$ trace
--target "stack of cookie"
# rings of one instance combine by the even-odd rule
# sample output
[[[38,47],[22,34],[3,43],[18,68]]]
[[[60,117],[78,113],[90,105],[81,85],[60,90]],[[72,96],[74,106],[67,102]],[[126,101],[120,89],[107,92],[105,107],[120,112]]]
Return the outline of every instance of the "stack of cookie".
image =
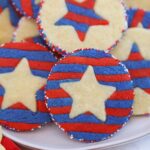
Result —
[[[54,122],[58,127],[64,131],[73,139],[86,142],[97,142],[107,139],[112,136],[122,128],[129,120],[132,115],[144,115],[150,113],[150,103],[149,99],[150,89],[150,55],[149,51],[150,45],[150,30],[149,11],[148,2],[135,0],[131,1],[113,0],[28,0],[0,0],[0,102],[0,124],[8,129],[15,131],[31,131],[40,128],[44,125]]]

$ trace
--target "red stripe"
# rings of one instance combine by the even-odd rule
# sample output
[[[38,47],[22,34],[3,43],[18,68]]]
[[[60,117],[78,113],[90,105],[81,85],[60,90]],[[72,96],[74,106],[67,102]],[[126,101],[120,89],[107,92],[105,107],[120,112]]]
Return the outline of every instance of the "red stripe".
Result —
[[[107,115],[118,117],[124,117],[129,115],[131,111],[131,108],[127,109],[112,108],[106,108]],[[69,114],[71,110],[71,106],[67,106],[61,107],[63,106],[59,107],[52,107],[50,108],[50,112],[54,115],[65,114]]]
[[[86,123],[61,123],[60,126],[66,130],[64,131],[71,132],[69,131],[76,132],[84,132],[99,133],[103,133],[110,134],[116,132],[120,127],[121,129],[121,125],[112,125],[102,124]]]
[[[149,94],[150,94],[150,89],[142,89]]]
[[[110,100],[133,100],[134,96],[133,92],[134,94],[133,90],[128,90],[124,91],[117,91],[113,94],[111,96],[109,99]]]
[[[8,43],[1,47],[4,48],[15,49],[29,51],[48,51],[47,48],[38,44],[33,43],[29,42],[19,42],[15,43]]]
[[[142,22],[143,18],[145,14],[144,10],[140,9],[138,9],[138,10],[135,14],[133,20],[131,24],[131,27],[137,27],[140,22]]]
[[[62,64],[78,64],[97,66],[116,66],[118,65],[120,61],[116,59],[112,58],[97,58],[99,59],[95,58],[79,57],[75,56],[71,56],[69,57],[68,57],[62,60],[61,63]]]
[[[53,67],[54,63],[52,62],[48,62],[38,61],[28,60],[29,64],[31,68],[31,69],[42,70],[48,71]],[[17,65],[21,60],[22,59],[12,58],[0,58],[0,67],[14,67],[14,69]]]
[[[141,78],[150,77],[150,69],[148,68],[144,69],[131,69],[133,70],[130,69],[129,71],[131,75],[132,80],[133,79],[137,78]]]
[[[96,75],[96,77],[98,81],[111,82],[116,82],[129,81],[131,80],[128,74],[121,74],[119,75]],[[48,79],[51,80],[58,80],[73,79],[81,79],[83,75],[83,73],[79,73],[73,72],[75,73],[70,72],[64,73],[60,72],[58,73],[59,72],[51,74],[50,78]]]
[[[135,53],[131,53],[128,58],[128,60],[133,61],[140,61],[144,59],[142,55],[138,52],[133,52]]]
[[[39,124],[29,124],[23,123],[11,122],[0,120],[0,124],[9,128],[13,128],[12,129],[14,128],[20,131],[28,131],[32,129],[40,127],[39,126]]]
[[[47,90],[46,92],[46,96],[48,96],[50,98],[66,98],[70,97],[68,93],[61,89],[56,89],[52,90]]]
[[[95,0],[86,0],[81,3],[82,2],[78,2],[74,0],[66,0],[67,3],[70,3],[74,5],[88,9],[93,9],[95,4]]]
[[[3,137],[1,142],[2,144],[5,148],[5,150],[21,150],[14,142],[9,139],[5,137]]]
[[[65,16],[64,18],[74,21],[80,23],[86,24],[90,26],[93,25],[107,25],[110,23],[106,20],[100,19],[91,18],[87,16],[79,15],[81,14],[76,14],[72,12],[68,12]]]
[[[4,8],[0,7],[0,13],[4,10],[2,9]]]
[[[29,16],[33,16],[32,5],[32,1],[30,0],[22,0],[20,1],[23,11]]]
[[[86,34],[85,32],[80,32],[82,31],[77,30],[77,33],[80,40],[83,41],[85,40]]]
[[[133,90],[127,90],[125,91],[118,91],[114,92],[114,95],[113,93],[109,99],[110,100],[132,100],[133,98]],[[46,91],[46,95],[50,98],[70,98],[70,95],[62,89],[51,89]]]

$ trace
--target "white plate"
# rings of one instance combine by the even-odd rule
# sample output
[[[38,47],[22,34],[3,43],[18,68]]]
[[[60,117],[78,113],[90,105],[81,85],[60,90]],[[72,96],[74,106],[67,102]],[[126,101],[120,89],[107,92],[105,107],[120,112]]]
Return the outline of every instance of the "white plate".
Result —
[[[126,126],[118,133],[113,137],[107,140],[101,142],[88,144],[86,143],[82,143],[72,140],[69,139],[67,135],[63,133],[59,128],[54,125],[49,125],[39,130],[33,131],[35,132],[21,133],[17,133],[10,131],[4,129],[3,131],[4,135],[23,145],[30,147],[35,148],[42,150],[48,150],[52,149],[54,150],[58,149],[65,150],[71,150],[69,149],[76,150],[91,149],[98,148],[102,148],[102,149],[106,148],[115,147],[114,146],[129,142],[136,139],[144,136],[150,134],[150,117],[146,116],[148,117],[136,117],[132,118]]]

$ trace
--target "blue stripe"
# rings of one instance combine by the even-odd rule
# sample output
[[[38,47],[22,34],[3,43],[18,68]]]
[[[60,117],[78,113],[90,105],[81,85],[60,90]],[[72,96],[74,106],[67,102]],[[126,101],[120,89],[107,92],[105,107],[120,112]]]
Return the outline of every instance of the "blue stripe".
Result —
[[[95,72],[95,74],[110,75],[110,74],[113,75],[122,74],[126,74],[126,72],[122,66],[120,65],[118,66],[95,66],[93,67]],[[87,67],[87,65],[75,64],[59,64],[59,65],[54,67],[53,69],[53,73],[58,72],[73,72],[84,73],[86,71]]]
[[[34,113],[30,111],[26,110],[20,110],[8,109],[6,110],[0,110],[0,120],[2,120],[12,122],[28,123],[35,124],[33,123],[38,124],[44,124],[46,122],[51,122],[51,121],[50,117],[48,113],[44,113],[38,112]]]
[[[70,98],[59,98],[57,99],[48,99],[47,104],[48,102],[48,107],[56,107],[59,106],[57,107],[66,106],[71,106],[72,104],[72,99]]]
[[[5,92],[5,90],[1,85],[0,87],[0,96],[3,96]]]
[[[46,62],[56,62],[56,60],[54,56],[49,52],[41,51],[28,51],[20,50],[12,49],[0,48],[0,57],[3,58],[22,58],[26,57],[28,60],[32,60]]]
[[[145,12],[145,14],[143,18],[143,25],[145,28],[149,28],[150,26],[150,12]]]
[[[133,80],[134,86],[134,87],[138,87],[142,89],[145,89],[150,88],[150,77],[148,78],[138,78]]]
[[[107,116],[107,120],[104,122],[100,120],[94,115],[93,114],[91,115],[82,114],[72,119],[69,116],[69,114],[61,114],[59,115],[53,115],[53,117],[57,122],[59,119],[59,123],[89,123],[104,124],[102,123],[109,124],[117,124],[121,125],[122,124],[128,120],[128,117],[121,117]]]
[[[97,19],[101,19],[103,18],[99,16],[93,11],[95,10],[89,9],[88,9],[74,5],[70,3],[66,3],[67,5],[67,9],[68,7],[69,12],[74,12],[72,13],[78,14],[83,16],[83,15],[88,17]]]
[[[37,101],[44,101],[44,90],[38,90],[36,94],[36,97]]]
[[[16,12],[13,7],[11,3],[10,5],[10,1],[8,5],[9,10],[11,23],[12,23],[16,28],[20,19],[20,17]]]
[[[84,57],[87,58],[85,57],[89,58],[87,57],[92,58],[112,58],[111,54],[110,53],[106,53],[106,52],[100,50],[90,49],[91,50],[82,51],[76,52],[78,53],[73,53],[72,56]]]
[[[106,103],[106,107],[109,108],[131,108],[132,104],[133,104],[133,100],[107,100]],[[48,107],[55,107],[68,106],[72,106],[72,98],[59,98],[57,99],[48,99]]]
[[[99,133],[100,134],[96,133],[80,132],[68,132],[68,134],[73,135],[74,139],[78,139],[76,140],[83,139],[89,141],[98,141],[106,139],[111,135],[109,134],[101,134]]]
[[[133,104],[133,100],[121,100],[123,101],[119,100],[114,101],[116,100],[107,100],[106,103],[106,107],[109,108],[131,108]]]
[[[127,10],[128,22],[128,26],[131,27],[132,21],[134,17],[137,10],[133,9],[129,9]]]
[[[75,21],[67,19],[68,18],[64,18],[55,23],[55,25],[69,25],[73,26],[76,30],[78,30],[82,32],[87,32],[87,31],[89,27],[88,25],[83,23],[79,23]]]
[[[0,0],[0,7],[4,8],[3,9],[7,7],[8,7],[8,2],[9,4],[8,0]]]
[[[143,61],[125,61],[123,62],[128,69],[145,69],[150,68],[150,61],[146,60],[141,60]]]

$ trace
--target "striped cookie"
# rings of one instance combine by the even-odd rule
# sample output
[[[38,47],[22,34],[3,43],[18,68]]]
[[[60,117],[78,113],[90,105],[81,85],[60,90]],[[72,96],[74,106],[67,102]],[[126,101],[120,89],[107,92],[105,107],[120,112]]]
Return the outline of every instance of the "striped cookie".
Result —
[[[52,69],[48,78],[46,89],[46,93],[47,105],[52,118],[60,128],[68,134],[72,138],[80,141],[91,142],[95,142],[107,139],[115,133],[122,128],[122,127],[128,120],[132,112],[133,96],[133,87],[131,79],[127,69],[125,67],[120,61],[112,57],[112,55],[107,53],[103,51],[92,49],[87,49],[78,51],[66,57],[56,64]]]
[[[122,37],[122,33],[127,27],[126,15],[124,7],[120,0],[86,0],[82,1],[74,0],[61,0],[57,1],[55,0],[43,0],[43,4],[42,4],[38,19],[41,34],[43,35],[43,38],[49,42],[50,46],[54,45],[59,47],[67,52],[71,52],[77,49],[90,47],[91,48],[99,48],[104,50],[111,49],[118,41]]]
[[[0,85],[1,83],[0,90],[0,124],[7,128],[17,131],[27,131],[35,129],[40,127],[46,123],[51,122],[51,120],[45,105],[44,94],[44,86],[46,83],[49,71],[54,64],[56,63],[56,59],[54,58],[53,54],[49,52],[46,48],[38,44],[25,42],[23,43],[9,43],[1,46],[0,49],[1,53],[0,54]]]
[[[135,100],[133,112],[134,115],[141,115],[150,114],[150,52],[149,54],[150,46],[150,31],[145,29],[139,28],[130,28],[126,33],[124,37],[120,43],[118,45],[111,53],[123,62],[127,68],[128,68],[132,78],[134,87],[135,95]]]

